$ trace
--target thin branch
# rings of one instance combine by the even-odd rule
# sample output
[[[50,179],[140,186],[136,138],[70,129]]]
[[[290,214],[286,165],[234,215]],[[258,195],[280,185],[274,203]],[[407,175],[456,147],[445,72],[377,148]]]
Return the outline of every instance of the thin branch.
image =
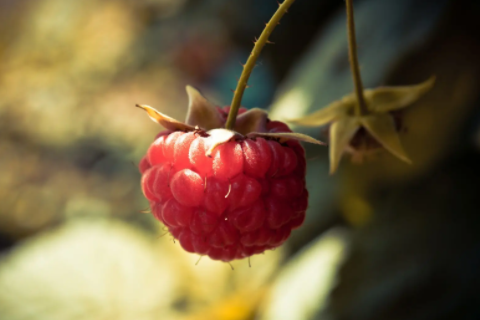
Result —
[[[263,48],[269,41],[269,37],[275,28],[279,23],[280,20],[295,0],[285,0],[279,7],[266,26],[259,38],[255,43],[254,47],[245,65],[242,73],[237,85],[232,101],[230,110],[225,128],[231,130],[234,128],[237,114],[240,107],[242,98],[249,78],[257,60]]]
[[[349,51],[349,58],[357,100],[358,104],[357,105],[356,114],[360,116],[360,115],[364,115],[368,112],[367,107],[363,93],[363,86],[360,73],[359,66],[356,41],[354,16],[352,0],[346,0],[347,22],[348,37]]]

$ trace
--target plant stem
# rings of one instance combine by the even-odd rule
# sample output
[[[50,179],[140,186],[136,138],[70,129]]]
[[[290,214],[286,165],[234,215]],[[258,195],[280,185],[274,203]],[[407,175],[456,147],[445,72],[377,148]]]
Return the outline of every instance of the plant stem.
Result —
[[[367,107],[363,93],[363,86],[360,73],[358,60],[356,39],[355,32],[355,25],[354,18],[353,5],[352,0],[346,0],[347,22],[348,37],[349,51],[349,60],[351,68],[357,101],[357,105],[356,112],[357,116],[364,115],[368,113]]]
[[[253,49],[245,65],[237,85],[232,101],[230,110],[225,127],[227,129],[231,130],[234,128],[237,114],[240,107],[242,98],[249,78],[257,60],[265,44],[269,42],[269,37],[275,28],[279,23],[280,20],[295,0],[285,0],[279,7],[266,26],[261,34],[259,39],[256,41]]]

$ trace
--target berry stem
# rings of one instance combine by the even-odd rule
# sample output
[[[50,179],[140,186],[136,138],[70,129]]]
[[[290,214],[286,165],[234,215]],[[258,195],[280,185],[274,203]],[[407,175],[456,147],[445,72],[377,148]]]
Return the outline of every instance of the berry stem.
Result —
[[[360,73],[359,66],[357,50],[357,46],[355,32],[355,27],[353,5],[352,0],[346,0],[347,22],[348,39],[349,51],[349,60],[351,68],[357,101],[357,105],[356,112],[357,116],[364,115],[368,113],[367,107],[363,93],[363,86]]]
[[[255,43],[254,47],[244,67],[236,88],[235,90],[225,128],[231,130],[234,128],[237,114],[240,107],[242,98],[249,78],[257,60],[262,50],[266,43],[269,43],[269,37],[275,28],[279,23],[280,20],[295,0],[285,0],[279,7],[266,26],[258,39]]]

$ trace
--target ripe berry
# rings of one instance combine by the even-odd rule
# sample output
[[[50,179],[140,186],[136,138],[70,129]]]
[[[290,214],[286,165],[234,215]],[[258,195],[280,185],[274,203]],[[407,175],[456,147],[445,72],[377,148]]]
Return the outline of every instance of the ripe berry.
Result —
[[[298,141],[290,140],[283,142],[276,138],[266,137],[237,137],[215,147],[210,157],[206,154],[215,139],[215,134],[199,130],[189,132],[175,131],[165,131],[159,134],[148,150],[146,155],[141,161],[139,167],[142,174],[142,187],[145,197],[149,200],[154,216],[168,227],[170,232],[186,251],[208,256],[212,259],[226,261],[248,257],[278,247],[289,237],[291,230],[299,227],[304,222],[307,205],[308,193],[305,187],[305,169],[306,165],[304,151]],[[291,132],[286,124],[275,121],[266,122],[266,133]],[[224,121],[229,109],[218,109]]]
[[[298,227],[304,222],[307,205],[308,193],[305,187],[305,153],[298,141],[320,144],[324,143],[304,134],[292,132],[285,123],[269,120],[265,111],[257,108],[248,110],[240,108],[242,96],[258,55],[281,17],[285,14],[293,1],[285,0],[262,33],[245,65],[233,97],[231,107],[219,108],[212,104],[191,86],[185,87],[190,100],[185,122],[181,122],[145,105],[136,105],[146,111],[150,118],[168,130],[159,134],[140,163],[142,175],[142,189],[150,204],[155,217],[164,223],[186,251],[208,256],[212,259],[227,261],[244,258],[279,246],[289,237],[291,230]]]

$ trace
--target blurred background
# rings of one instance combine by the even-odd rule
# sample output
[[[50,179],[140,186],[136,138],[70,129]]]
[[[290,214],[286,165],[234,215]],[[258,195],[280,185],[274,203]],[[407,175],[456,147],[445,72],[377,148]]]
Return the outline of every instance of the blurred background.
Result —
[[[435,74],[438,79],[433,90],[402,113],[404,128],[401,138],[414,165],[406,165],[383,151],[357,165],[345,157],[337,174],[328,176],[328,149],[307,146],[308,167],[307,185],[311,198],[306,222],[282,248],[252,258],[250,268],[247,261],[234,261],[231,266],[184,252],[157,220],[141,211],[149,207],[141,192],[137,164],[160,128],[133,105],[145,103],[175,118],[183,119],[187,106],[186,84],[194,85],[216,104],[227,106],[254,41],[278,6],[275,0],[83,0],[0,0],[0,320],[147,319],[254,319],[291,320],[314,319],[349,320],[480,319],[480,186],[480,107],[480,2],[475,0],[354,0],[360,63],[365,87],[416,84]],[[348,63],[344,0],[297,0],[270,38],[275,44],[266,47],[252,75],[242,105],[270,109],[271,119],[280,120],[304,116],[353,91]],[[325,128],[294,129],[324,139]]]

